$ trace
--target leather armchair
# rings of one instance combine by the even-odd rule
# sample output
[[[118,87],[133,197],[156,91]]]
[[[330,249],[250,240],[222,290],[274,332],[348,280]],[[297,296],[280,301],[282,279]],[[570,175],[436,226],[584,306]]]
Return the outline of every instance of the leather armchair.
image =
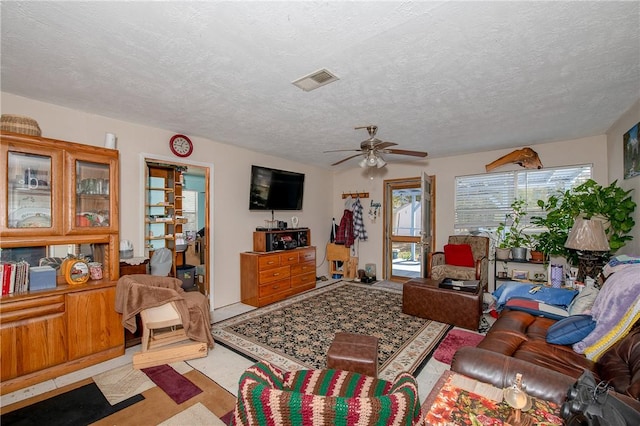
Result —
[[[446,264],[444,251],[440,251],[428,253],[427,260],[427,277],[436,280],[441,280],[445,278],[450,278],[462,280],[479,280],[481,287],[486,289],[488,284],[489,238],[481,236],[463,235],[454,235],[449,237],[448,244],[467,244],[471,246],[474,262],[474,266],[470,267],[451,265]]]

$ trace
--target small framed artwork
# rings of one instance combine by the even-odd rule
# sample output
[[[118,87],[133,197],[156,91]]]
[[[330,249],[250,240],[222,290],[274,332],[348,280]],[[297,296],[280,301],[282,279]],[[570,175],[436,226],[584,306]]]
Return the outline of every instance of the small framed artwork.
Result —
[[[628,179],[636,176],[640,176],[640,157],[639,136],[640,122],[623,135],[624,161],[623,163],[624,167],[624,179]]]
[[[514,280],[528,280],[529,275],[529,271],[517,270],[513,270],[512,273],[511,278]]]

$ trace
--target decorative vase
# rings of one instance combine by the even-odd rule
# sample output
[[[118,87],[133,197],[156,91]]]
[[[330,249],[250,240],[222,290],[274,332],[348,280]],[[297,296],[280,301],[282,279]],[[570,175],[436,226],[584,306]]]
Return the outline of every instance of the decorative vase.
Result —
[[[507,248],[497,248],[496,251],[496,259],[499,260],[508,260],[511,252],[511,249]]]
[[[512,260],[519,261],[526,261],[527,249],[528,248],[522,247],[513,247],[512,249],[511,247],[511,252]]]

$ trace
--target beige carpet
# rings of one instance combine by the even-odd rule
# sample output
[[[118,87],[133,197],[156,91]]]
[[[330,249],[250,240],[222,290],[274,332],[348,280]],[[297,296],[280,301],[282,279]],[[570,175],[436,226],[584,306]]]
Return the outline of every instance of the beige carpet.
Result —
[[[203,405],[199,401],[198,403],[177,414],[158,425],[161,426],[198,426],[202,425],[225,426],[223,422]]]

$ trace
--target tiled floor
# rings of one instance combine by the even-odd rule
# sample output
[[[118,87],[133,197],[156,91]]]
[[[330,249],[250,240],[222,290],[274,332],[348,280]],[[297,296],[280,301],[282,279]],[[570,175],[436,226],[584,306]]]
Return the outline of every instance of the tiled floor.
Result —
[[[203,373],[235,395],[237,391],[238,380],[243,371],[254,362],[220,345],[215,345],[214,349],[209,352],[208,357],[187,361],[189,365]],[[91,377],[95,375],[132,362],[132,355],[140,350],[139,345],[126,349],[125,355],[91,367],[86,368],[52,380],[2,396],[0,400],[0,406],[5,406],[72,383]],[[436,381],[449,366],[431,358],[420,372],[417,377],[421,402],[426,398]],[[254,307],[238,303],[226,307],[215,309],[212,321],[217,322],[254,309]],[[334,282],[333,280],[318,283],[320,287]]]

